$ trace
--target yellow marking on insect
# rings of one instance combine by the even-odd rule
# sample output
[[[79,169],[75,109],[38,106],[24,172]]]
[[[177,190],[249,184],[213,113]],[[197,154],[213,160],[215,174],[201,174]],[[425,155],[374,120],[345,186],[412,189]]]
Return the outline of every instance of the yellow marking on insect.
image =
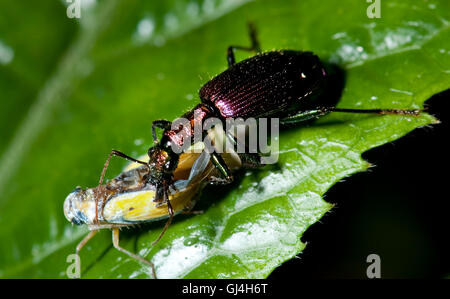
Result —
[[[138,191],[121,194],[110,199],[105,206],[103,210],[103,217],[105,221],[112,223],[125,222],[123,221],[138,222],[155,220],[169,216],[168,213],[167,205],[161,205],[159,206],[153,201],[155,197],[155,191],[151,190],[146,190],[142,191]],[[188,204],[196,194],[196,190],[192,190],[192,188],[187,188],[185,191],[177,192],[169,197],[173,209],[175,213],[181,212]]]
[[[123,169],[123,172],[125,172],[136,168],[142,165],[142,164],[134,162],[130,163]],[[149,160],[149,156],[147,155],[143,155],[137,158],[137,160],[139,160],[143,162],[148,162]]]

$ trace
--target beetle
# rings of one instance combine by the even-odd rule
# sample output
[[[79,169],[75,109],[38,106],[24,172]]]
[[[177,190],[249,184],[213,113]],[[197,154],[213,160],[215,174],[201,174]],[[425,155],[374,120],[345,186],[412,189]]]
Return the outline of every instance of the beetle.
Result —
[[[149,173],[148,167],[138,164],[130,164],[122,173],[104,185],[100,185],[94,188],[83,189],[79,186],[65,198],[64,205],[64,212],[66,219],[76,225],[87,225],[90,231],[76,247],[76,253],[78,257],[80,251],[90,239],[96,235],[100,229],[112,229],[112,239],[114,247],[120,251],[150,267],[153,275],[156,279],[156,272],[152,263],[142,257],[123,248],[119,244],[119,233],[121,227],[132,227],[144,223],[156,221],[170,217],[167,208],[154,202],[156,187],[147,180]],[[196,214],[202,211],[191,211],[195,203],[197,196],[205,185],[219,175],[210,161],[210,155],[204,150],[201,154],[191,153],[185,153],[180,156],[180,161],[174,173],[174,179],[173,188],[170,188],[168,200],[172,207],[174,214]],[[223,158],[233,171],[241,168],[240,160],[226,153]],[[164,231],[171,223],[167,222]],[[161,234],[154,244],[163,236]]]
[[[261,53],[254,25],[249,23],[249,32],[251,43],[251,47],[235,46],[230,46],[227,50],[228,69],[210,80],[199,91],[200,103],[181,117],[189,121],[190,127],[178,126],[172,126],[172,122],[165,120],[157,120],[152,123],[152,132],[154,144],[148,151],[149,162],[136,160],[117,150],[113,150],[108,157],[100,179],[101,183],[110,160],[112,156],[118,156],[147,166],[149,170],[148,181],[156,187],[156,191],[154,201],[160,204],[167,204],[169,219],[169,224],[174,214],[174,210],[170,203],[168,190],[174,181],[173,174],[179,162],[180,154],[173,150],[174,146],[181,147],[187,142],[192,142],[195,134],[194,130],[195,124],[202,124],[211,117],[219,118],[223,123],[228,118],[279,118],[281,124],[294,124],[321,117],[331,112],[389,114],[418,116],[422,110],[416,109],[348,109],[327,105],[322,95],[330,77],[319,57],[311,52],[307,52],[291,50],[278,50]],[[219,153],[215,152],[213,147],[211,154],[211,161],[222,177],[215,179],[214,183],[229,183],[233,180],[233,176],[227,164]],[[239,153],[243,166],[258,167],[262,166],[260,154]],[[254,56],[236,63],[234,53],[235,49],[258,53]],[[158,140],[156,132],[157,128],[163,129],[162,137]],[[209,132],[203,132],[205,139]],[[184,137],[180,139],[180,133],[184,133]]]

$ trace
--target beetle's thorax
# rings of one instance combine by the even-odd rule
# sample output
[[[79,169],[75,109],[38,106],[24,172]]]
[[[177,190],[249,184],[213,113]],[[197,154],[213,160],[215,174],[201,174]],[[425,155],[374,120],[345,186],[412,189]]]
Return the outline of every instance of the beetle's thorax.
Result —
[[[165,130],[162,137],[160,144],[165,148],[169,148],[173,145],[177,146],[181,148],[187,141],[191,142],[193,140],[196,130],[202,131],[204,121],[211,117],[217,117],[217,116],[213,108],[208,105],[201,103],[186,113],[180,118],[184,121],[183,125],[176,126],[177,120],[174,124],[171,129]],[[176,128],[174,129],[174,125]]]

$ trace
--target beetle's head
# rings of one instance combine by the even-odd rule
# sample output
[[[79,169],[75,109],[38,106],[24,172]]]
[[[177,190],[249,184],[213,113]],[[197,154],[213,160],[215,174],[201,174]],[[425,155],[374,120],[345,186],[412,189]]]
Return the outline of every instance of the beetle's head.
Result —
[[[169,177],[170,177],[175,170],[178,164],[178,155],[173,152],[170,147],[163,147],[158,144],[149,149],[148,152],[149,160],[148,164],[150,171],[150,177],[153,183],[157,184],[163,182],[161,181]]]
[[[65,200],[64,205],[64,212],[66,219],[74,224],[78,225],[87,224],[89,225],[94,223],[96,215],[95,208],[96,203],[95,198],[95,192],[91,189],[84,190],[80,187],[78,187],[68,195]]]

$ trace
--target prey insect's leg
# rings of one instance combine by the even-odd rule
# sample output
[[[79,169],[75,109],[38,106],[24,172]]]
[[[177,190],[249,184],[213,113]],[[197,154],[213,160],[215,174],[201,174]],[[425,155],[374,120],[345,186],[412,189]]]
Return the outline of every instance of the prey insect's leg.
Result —
[[[119,246],[119,228],[117,228],[117,227],[112,229],[112,234],[113,244],[116,249],[141,262],[151,267],[153,276],[156,280],[156,274],[153,263],[147,260],[142,257],[131,252]]]
[[[89,240],[93,238],[98,232],[98,230],[93,230],[89,232],[77,246],[76,249],[76,254],[78,255],[81,250],[86,244]]]
[[[79,259],[79,253],[84,246],[85,246],[87,242],[95,236],[98,232],[98,230],[92,230],[83,238],[77,246],[76,249],[76,254],[80,262],[78,266],[81,271],[81,259]]]
[[[172,207],[166,189],[165,194],[166,199],[165,200],[167,204],[169,216],[169,218],[164,227],[158,238],[152,243],[152,246],[156,245],[161,239],[164,234],[170,225],[174,216],[174,212]]]
[[[155,145],[156,144],[158,143],[158,139],[156,133],[156,128],[159,128],[164,130],[172,128],[171,127],[171,122],[166,120],[157,120],[152,122],[152,134]]]
[[[238,46],[229,46],[227,50],[227,56],[228,66],[232,66],[235,62],[234,50],[238,49],[240,50],[249,51],[253,51],[257,53],[261,52],[259,42],[257,38],[256,28],[255,27],[253,23],[248,23],[249,31],[249,36],[251,41],[251,45],[250,47]]]
[[[312,110],[304,111],[298,114],[281,119],[280,122],[282,124],[292,124],[305,121],[325,115],[331,112],[356,113],[361,114],[375,114],[388,115],[386,114],[402,115],[419,116],[423,110],[417,109],[408,110],[406,109],[350,109],[330,107],[325,107]]]
[[[103,169],[101,175],[99,182],[99,185],[101,185],[103,181],[104,175],[105,177],[106,170],[109,164],[110,160],[112,156],[118,156],[128,160],[132,162],[139,163],[147,166],[148,168],[148,164],[146,162],[140,161],[128,156],[125,154],[121,152],[116,150],[112,150],[108,157],[106,161]]]

